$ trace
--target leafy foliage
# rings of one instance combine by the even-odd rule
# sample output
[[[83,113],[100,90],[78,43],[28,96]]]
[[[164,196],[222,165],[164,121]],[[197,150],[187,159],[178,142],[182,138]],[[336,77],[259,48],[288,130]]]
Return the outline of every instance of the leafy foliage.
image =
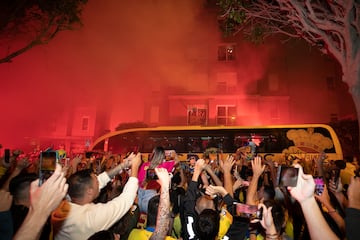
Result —
[[[87,0],[8,0],[0,0],[0,48],[7,49],[5,56],[0,57],[0,63],[9,62],[15,57],[37,45],[49,43],[48,42],[52,39],[61,31],[67,30],[71,30],[82,25],[81,18],[82,11],[87,2]]]

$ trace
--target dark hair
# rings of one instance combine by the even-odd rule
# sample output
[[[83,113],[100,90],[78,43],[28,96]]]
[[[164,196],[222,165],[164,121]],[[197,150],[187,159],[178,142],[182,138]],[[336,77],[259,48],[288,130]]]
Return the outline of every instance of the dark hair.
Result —
[[[25,173],[23,174],[21,173],[10,180],[9,187],[9,191],[15,200],[25,199],[23,198],[28,197],[29,197],[29,187],[32,181],[36,180],[38,178],[37,174],[33,173]]]
[[[84,170],[78,171],[70,176],[67,182],[68,182],[69,186],[68,193],[71,198],[82,198],[84,195],[86,188],[86,187],[91,186],[92,182],[92,172],[89,168]]]
[[[92,235],[87,239],[89,240],[115,240],[114,235],[111,231],[107,230],[103,230],[98,232],[97,232]]]
[[[285,220],[285,212],[284,208],[279,202],[272,200],[265,200],[263,203],[267,208],[272,207],[271,213],[273,218],[273,223],[274,221],[275,228],[278,233],[282,233],[283,227]]]
[[[158,165],[162,163],[162,162],[165,158],[165,151],[163,147],[158,146],[153,149],[150,161],[150,165],[149,168],[153,169],[158,166]]]
[[[272,187],[268,185],[264,185],[264,198],[267,200],[274,200],[275,196],[276,192],[275,194],[275,189]],[[266,194],[266,199],[265,197]]]
[[[195,225],[195,229],[199,239],[204,240],[213,240],[218,235],[220,223],[220,217],[218,212],[214,210],[210,209],[206,209],[201,212],[196,220]]]
[[[156,226],[156,222],[160,197],[159,195],[155,195],[149,200],[148,205],[147,221],[147,225],[148,227],[152,227]]]

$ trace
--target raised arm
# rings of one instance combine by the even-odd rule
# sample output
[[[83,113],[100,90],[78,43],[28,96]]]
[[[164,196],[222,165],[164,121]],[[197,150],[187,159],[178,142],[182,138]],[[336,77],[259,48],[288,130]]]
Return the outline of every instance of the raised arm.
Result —
[[[324,190],[322,194],[320,195],[315,195],[315,198],[319,201],[325,206],[328,211],[328,212],[331,217],[336,223],[339,227],[343,234],[344,232],[345,234],[345,222],[343,218],[336,210],[332,205],[331,203],[329,194],[326,185],[324,185]]]
[[[158,210],[155,230],[150,238],[150,240],[162,239],[166,239],[165,238],[169,229],[170,217],[170,199],[169,192],[170,178],[168,173],[166,169],[164,168],[155,168],[155,171],[159,179],[158,182],[159,183],[161,187],[160,192],[160,198]]]
[[[253,173],[253,176],[249,184],[249,185],[247,193],[246,203],[250,205],[255,205],[258,203],[257,194],[256,195],[257,189],[258,181],[262,173],[264,172],[265,167],[266,166],[261,164],[261,157],[255,157],[254,160],[251,161]]]
[[[231,173],[232,168],[235,163],[234,157],[230,155],[224,160],[225,161],[220,160],[220,167],[222,168],[224,176],[224,187],[226,190],[230,195],[231,197],[235,196],[233,194],[233,176]]]
[[[9,185],[11,180],[15,177],[21,173],[21,171],[30,165],[30,163],[28,159],[24,157],[24,158],[21,159],[17,161],[18,160],[14,160],[15,167],[10,175],[6,180],[3,186],[2,187],[3,190],[8,191],[9,191]]]
[[[68,184],[66,184],[66,180],[62,171],[61,166],[57,163],[56,169],[52,176],[41,186],[39,188],[39,180],[32,182],[30,188],[30,200],[31,200],[28,214],[27,214],[25,219],[21,226],[16,233],[13,239],[16,240],[34,240],[39,238],[42,229],[50,214],[59,204],[65,196],[67,192],[68,188]]]
[[[141,162],[141,154],[139,153],[136,154],[132,153],[125,159],[124,159],[123,163],[122,163],[111,169],[106,172],[110,178],[112,178],[116,175],[123,169],[127,168],[133,165],[133,159],[134,161],[134,162],[138,162],[140,158],[140,164]],[[134,172],[136,172],[136,176],[134,177],[137,177],[137,171]],[[136,163],[135,164],[136,166]]]
[[[209,175],[213,181],[214,181],[215,185],[220,186],[224,185],[223,184],[219,178],[218,177],[213,170],[210,165],[206,164],[204,167],[204,169]]]
[[[293,197],[299,202],[301,207],[307,224],[311,239],[317,239],[338,240],[338,238],[333,232],[330,228],[323,216],[317,204],[314,196],[315,184],[313,177],[310,175],[304,174],[301,166],[297,164],[296,165],[299,169],[298,181],[296,187],[287,187]]]

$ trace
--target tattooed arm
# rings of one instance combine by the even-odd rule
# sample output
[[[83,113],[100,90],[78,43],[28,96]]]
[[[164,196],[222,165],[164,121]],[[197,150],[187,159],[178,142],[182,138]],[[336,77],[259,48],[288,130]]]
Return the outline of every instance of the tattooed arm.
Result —
[[[170,197],[169,193],[170,177],[166,169],[164,168],[155,168],[156,173],[159,179],[158,182],[159,183],[161,187],[160,194],[160,198],[158,210],[155,230],[152,235],[150,239],[151,240],[161,239],[165,239],[166,236],[169,229],[170,217]]]

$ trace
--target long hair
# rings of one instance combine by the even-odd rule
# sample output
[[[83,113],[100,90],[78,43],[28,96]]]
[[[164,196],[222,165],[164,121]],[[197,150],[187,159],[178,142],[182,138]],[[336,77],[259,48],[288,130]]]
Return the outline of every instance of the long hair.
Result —
[[[156,168],[156,167],[164,161],[165,157],[165,151],[163,147],[158,146],[154,148],[152,154],[150,161],[150,165],[149,168],[152,169]]]

